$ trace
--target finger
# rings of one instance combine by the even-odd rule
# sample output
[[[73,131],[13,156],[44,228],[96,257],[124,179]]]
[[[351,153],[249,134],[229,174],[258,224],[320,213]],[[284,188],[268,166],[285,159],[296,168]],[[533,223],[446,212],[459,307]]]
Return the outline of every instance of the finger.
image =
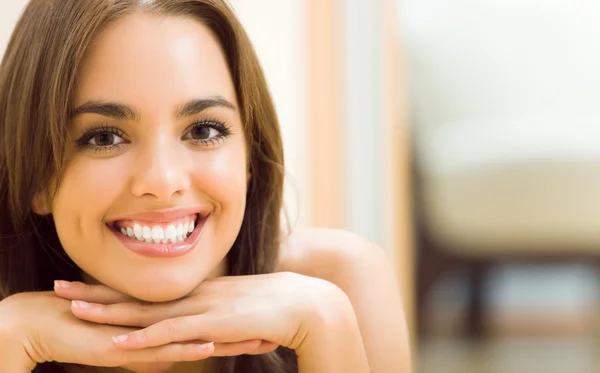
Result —
[[[259,334],[264,332],[260,327],[246,321],[234,320],[230,317],[225,317],[207,313],[203,314],[166,319],[142,329],[112,338],[115,344],[119,348],[132,350],[165,345],[172,343],[198,340],[213,341],[217,343],[232,343],[258,339]]]
[[[205,359],[213,355],[215,351],[214,343],[197,344],[174,343],[164,346],[157,347],[134,351],[128,351],[126,359],[128,363],[168,362],[189,361],[195,361]]]
[[[210,317],[210,321],[204,313],[200,315],[186,316],[163,320],[146,328],[119,336],[114,337],[113,340],[116,346],[123,349],[140,349],[170,344],[176,342],[182,342],[199,339],[220,342],[228,342],[230,343],[256,339],[250,336],[243,335],[241,330],[238,336],[226,335],[220,335],[214,331],[220,329],[214,326],[219,323],[216,317]],[[216,324],[210,329],[213,333],[208,333],[209,327],[209,322]]]
[[[211,356],[217,356],[221,357],[230,356],[237,356],[245,354],[249,354],[255,351],[259,348],[261,344],[261,340],[250,340],[246,341],[231,343],[215,343],[215,347],[214,352]]]
[[[260,355],[272,352],[276,350],[279,348],[278,344],[266,341],[262,341],[262,342],[259,347],[252,351],[246,353],[246,354],[251,355]]]
[[[132,301],[133,298],[121,293],[103,285],[91,285],[79,282],[55,281],[54,291],[59,297],[71,300],[80,300],[92,303],[109,304]]]
[[[130,352],[141,352],[139,356],[134,355],[129,359],[135,359],[135,362],[148,362],[148,359],[156,359],[156,361],[188,361],[186,360],[175,360],[185,358],[184,354],[189,352],[194,354],[194,346],[198,346],[199,349],[202,350],[203,346],[213,345],[213,352],[208,356],[217,357],[237,356],[245,354],[254,354],[261,349],[261,340],[246,341],[231,343],[175,344],[167,345],[164,351],[160,352],[160,356],[156,356],[158,350],[162,349],[162,347],[156,347],[140,350],[135,350]],[[193,355],[188,358],[198,357]],[[185,351],[190,349],[193,351]]]
[[[74,300],[72,303],[72,311],[75,316],[83,320],[101,324],[117,325],[122,326],[139,327],[144,328],[164,320],[178,317],[195,315],[202,312],[202,308],[184,300],[174,302],[150,304],[136,301],[132,302],[117,303],[105,305]]]

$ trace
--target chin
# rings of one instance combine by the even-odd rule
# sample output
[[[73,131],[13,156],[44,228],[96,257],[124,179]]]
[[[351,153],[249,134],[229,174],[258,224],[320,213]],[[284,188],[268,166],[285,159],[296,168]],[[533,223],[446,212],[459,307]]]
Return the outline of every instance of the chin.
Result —
[[[191,272],[181,268],[171,267],[172,268],[150,269],[139,272],[133,271],[126,277],[119,276],[117,277],[111,274],[107,277],[99,276],[93,279],[90,283],[103,284],[121,293],[142,301],[156,303],[173,301],[187,296],[195,290],[208,276],[203,274],[201,269]],[[86,279],[91,280],[88,275]]]
[[[149,291],[131,292],[127,294],[134,298],[144,302],[157,303],[174,301],[185,297],[191,293],[191,291],[182,291],[176,292],[171,289],[154,291],[147,292]]]
[[[84,272],[84,281],[93,284],[102,284],[119,292],[141,301],[155,303],[172,301],[183,298],[189,295],[206,279],[222,276],[226,274],[225,257],[215,265],[207,265],[213,261],[207,257],[202,260],[187,260],[186,264],[166,265],[161,261],[157,263],[138,266],[125,266],[110,272],[99,273],[95,276],[91,276],[88,272]]]
[[[140,286],[124,289],[123,293],[127,294],[142,301],[155,303],[158,302],[167,302],[186,297],[199,286],[203,279],[193,281],[188,281],[183,283],[174,281],[175,282],[155,282],[149,283],[144,286]]]

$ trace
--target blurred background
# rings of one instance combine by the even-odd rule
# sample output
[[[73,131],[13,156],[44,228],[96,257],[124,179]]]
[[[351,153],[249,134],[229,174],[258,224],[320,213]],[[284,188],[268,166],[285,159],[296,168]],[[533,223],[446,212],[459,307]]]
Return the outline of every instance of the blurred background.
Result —
[[[595,372],[600,370],[598,322],[600,231],[597,213],[600,202],[597,192],[600,182],[600,76],[597,70],[600,60],[600,3],[588,1],[544,0],[502,0],[476,1],[400,0],[397,5],[398,44],[404,60],[411,153],[415,270],[415,305],[418,316],[414,331],[420,372]]]
[[[286,203],[292,226],[323,226],[353,230],[379,244],[389,255],[397,273],[413,341],[416,373],[593,372],[600,370],[600,319],[600,221],[595,217],[600,208],[600,71],[600,2],[578,0],[231,0],[261,59],[280,117],[285,144],[287,168]],[[0,0],[0,55],[26,0]]]

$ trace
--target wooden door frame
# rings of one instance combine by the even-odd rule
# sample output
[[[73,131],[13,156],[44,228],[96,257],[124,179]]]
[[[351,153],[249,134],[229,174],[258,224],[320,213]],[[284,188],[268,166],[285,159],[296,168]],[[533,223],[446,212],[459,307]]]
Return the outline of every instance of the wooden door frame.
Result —
[[[343,2],[332,0],[308,0],[306,17],[308,74],[307,91],[308,120],[307,129],[311,136],[306,148],[309,174],[309,225],[344,228],[346,224],[346,177],[344,164],[343,121],[344,113],[343,74],[344,70],[342,38],[344,29],[343,18]],[[412,233],[412,219],[409,135],[406,106],[404,71],[398,32],[396,5],[395,0],[378,0],[382,17],[379,23],[382,47],[380,55],[382,80],[380,96],[383,100],[382,111],[381,135],[384,141],[381,151],[381,159],[390,161],[384,162],[380,184],[380,192],[385,202],[382,220],[385,226],[383,242],[389,250],[398,278],[404,302],[407,321],[412,335],[415,328],[414,275],[414,255]]]

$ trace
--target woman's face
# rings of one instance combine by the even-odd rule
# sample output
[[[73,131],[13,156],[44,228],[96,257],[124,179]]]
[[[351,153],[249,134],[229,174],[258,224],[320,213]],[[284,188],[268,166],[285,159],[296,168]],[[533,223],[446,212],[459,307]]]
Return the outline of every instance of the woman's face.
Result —
[[[163,18],[142,14],[134,14],[118,20],[103,31],[91,46],[78,77],[74,103],[74,112],[70,129],[69,160],[51,208],[60,240],[66,252],[87,276],[119,291],[147,301],[168,301],[187,295],[206,278],[224,272],[224,258],[238,235],[244,213],[248,177],[245,144],[235,91],[224,55],[216,38],[206,26],[192,18]]]

